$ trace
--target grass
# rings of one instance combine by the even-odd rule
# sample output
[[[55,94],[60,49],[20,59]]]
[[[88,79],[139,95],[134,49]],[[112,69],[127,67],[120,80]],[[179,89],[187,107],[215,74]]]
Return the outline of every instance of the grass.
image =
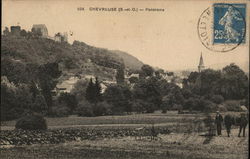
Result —
[[[197,117],[202,117],[202,115],[192,114],[180,114],[180,115],[174,112],[170,112],[166,114],[159,113],[145,114],[138,114],[119,116],[109,116],[89,117],[79,117],[75,116],[65,117],[50,118],[46,117],[47,122],[49,127],[50,126],[64,126],[71,125],[69,126],[76,125],[93,125],[114,124],[150,124],[155,123],[153,124],[171,123],[175,123],[179,122],[180,123],[193,121],[192,120]],[[12,121],[1,122],[2,127],[3,126],[14,126],[16,121],[14,120]]]
[[[74,116],[64,117],[60,117],[52,118],[46,117],[48,128],[51,129],[65,128],[74,127],[100,127],[104,128],[121,127],[140,127],[147,126],[153,124],[155,124],[155,126],[163,126],[189,125],[195,120],[201,120],[207,116],[204,114],[179,114],[175,111],[169,111],[165,114],[163,114],[159,112],[148,114],[138,114],[119,116],[118,115],[114,116],[110,116],[88,117],[82,117]],[[16,122],[16,120],[11,120],[13,121],[9,121],[1,122],[1,130],[13,130]],[[237,115],[240,113],[236,112],[231,112],[232,115],[232,113]]]
[[[232,137],[228,138],[225,131],[223,131],[223,136],[217,136],[212,138],[209,143],[204,144],[204,142],[207,138],[194,133],[195,134],[180,134],[160,135],[161,140],[152,141],[146,138],[138,140],[132,137],[127,137],[107,139],[77,141],[59,144],[39,145],[35,145],[0,149],[0,159],[10,158],[8,159],[16,158],[20,158],[24,159],[28,158],[49,159],[70,159],[77,158],[92,159],[96,158],[99,159],[103,158],[118,159],[129,158],[142,159],[146,158],[151,159],[161,159],[165,158],[174,159],[241,159],[247,159],[248,149],[248,138],[238,137],[237,136],[238,129],[234,129],[232,132]]]
[[[109,124],[145,124],[158,123],[162,123],[189,122],[196,118],[201,118],[205,117],[205,114],[179,114],[175,111],[169,111],[165,114],[163,114],[159,112],[148,114],[142,114],[122,115],[124,116],[119,115],[109,116],[89,117],[79,117],[74,115],[67,117],[57,117],[53,118],[47,117],[46,118],[47,121],[49,126],[72,125],[88,125]],[[13,121],[7,121],[1,122],[2,127],[3,126],[14,126],[16,121],[12,120]],[[222,113],[222,115],[227,114],[231,114],[238,115],[241,113],[239,112],[230,112],[226,113]]]
[[[144,126],[150,126],[153,122],[155,126],[164,127],[169,126],[172,130],[176,129],[173,134],[160,134],[158,140],[154,141],[149,140],[146,136],[140,139],[128,136],[124,137],[108,138],[89,140],[75,141],[57,144],[27,145],[8,148],[0,148],[0,158],[5,159],[20,158],[24,159],[28,158],[49,159],[69,159],[74,158],[99,159],[103,158],[116,159],[128,159],[132,158],[139,159],[166,159],[164,158],[173,159],[247,159],[248,149],[248,137],[242,138],[237,137],[238,129],[233,129],[232,134],[230,138],[227,137],[224,129],[221,136],[209,137],[200,136],[201,132],[197,132],[191,131],[187,133],[183,130],[193,129],[195,119],[196,120],[201,120],[206,116],[203,114],[178,114],[174,112],[169,112],[166,114],[157,113],[149,114],[143,114],[119,116],[84,117],[78,117],[74,116],[59,118],[46,118],[50,129],[59,128],[67,129],[75,126],[77,127],[81,126],[91,128],[103,130],[106,128],[111,128],[115,130],[121,127],[128,127],[130,128]],[[2,123],[7,127],[13,127],[16,121],[9,121]],[[248,127],[246,136],[248,136]]]

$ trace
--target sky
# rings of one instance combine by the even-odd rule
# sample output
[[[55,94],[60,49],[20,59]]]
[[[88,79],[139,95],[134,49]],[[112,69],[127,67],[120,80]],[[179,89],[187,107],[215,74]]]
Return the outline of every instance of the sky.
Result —
[[[182,0],[172,1],[148,1],[141,0],[137,1],[123,0],[116,1],[112,0],[106,1],[77,1],[79,0],[68,1],[64,0],[60,1],[54,0],[50,1],[46,0],[41,1],[33,0],[2,0],[2,31],[5,26],[9,27],[13,25],[19,25],[26,30],[31,30],[33,24],[46,24],[50,37],[59,32],[73,32],[73,36],[69,36],[69,42],[76,40],[82,41],[90,45],[107,49],[124,51],[136,57],[143,62],[150,65],[168,70],[177,70],[193,68],[197,68],[201,52],[202,52],[205,65],[209,66],[220,63],[245,63],[249,61],[249,37],[247,31],[247,39],[246,43],[239,46],[235,49],[229,52],[224,53],[211,51],[203,46],[198,36],[197,29],[198,19],[204,10],[212,6],[212,2],[204,0],[200,1],[196,0],[180,1]],[[164,9],[164,11],[119,12],[105,11],[90,11],[89,7],[126,8],[155,8]],[[76,9],[80,7],[84,8],[84,12]]]

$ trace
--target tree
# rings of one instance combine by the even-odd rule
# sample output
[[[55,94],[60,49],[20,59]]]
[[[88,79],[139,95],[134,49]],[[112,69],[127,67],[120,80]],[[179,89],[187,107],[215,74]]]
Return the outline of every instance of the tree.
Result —
[[[117,70],[116,78],[117,84],[124,84],[125,80],[124,73],[124,65],[121,65]]]
[[[36,98],[36,96],[40,93],[38,88],[37,87],[36,83],[34,83],[36,82],[32,80],[30,86],[30,90],[32,94],[32,102],[35,102]]]
[[[184,88],[183,87],[181,91],[184,98],[187,99],[193,96],[192,92],[191,91],[191,90]]]
[[[191,90],[193,94],[195,94],[203,96],[209,95],[220,94],[226,99],[237,99],[237,100],[245,98],[248,93],[248,78],[244,72],[236,65],[235,64],[231,64],[228,66],[224,67],[222,71],[216,71],[211,69],[207,69],[201,72],[202,73],[195,72],[191,72],[187,80],[187,84],[184,87]]]
[[[8,26],[7,28],[6,26],[3,32],[3,35],[6,36],[8,36],[10,33]]]
[[[221,86],[217,83],[220,81],[221,77],[221,71],[216,71],[211,69],[207,69],[199,73],[197,72],[191,72],[188,78],[184,80],[184,88],[186,89],[190,89],[193,94],[204,96],[204,95],[213,94],[218,94],[218,89]]]
[[[170,76],[174,76],[174,73],[172,72],[167,72],[167,75]]]
[[[168,109],[169,110],[170,109],[169,102],[169,97],[168,96],[164,96],[162,99],[162,102],[161,107],[162,113],[166,113]]]
[[[58,98],[59,104],[65,103],[68,108],[70,109],[70,112],[71,114],[76,107],[78,103],[77,102],[75,95],[65,92],[63,92],[63,94],[62,92]]]
[[[94,95],[95,99],[95,103],[102,101],[102,94],[101,93],[102,89],[100,83],[98,79],[98,77],[96,77],[94,89],[95,91],[94,90],[95,96]]]
[[[19,84],[19,86],[17,88],[15,96],[16,96],[16,107],[20,108],[25,111],[26,110],[31,110],[32,104],[32,92],[31,94],[30,89],[28,85],[26,84]]]
[[[183,105],[184,101],[184,98],[182,94],[180,89],[177,89],[180,87],[173,89],[168,93],[168,94],[163,97],[162,102],[162,109],[163,111],[167,109],[165,108],[169,109],[173,107],[175,105]]]
[[[134,87],[133,94],[135,99],[139,99],[143,100],[148,103],[145,107],[146,107],[147,110],[146,111],[151,113],[152,112],[158,108],[160,108],[161,102],[162,102],[161,98],[161,89],[157,78],[153,77],[151,77],[147,79],[142,79],[137,82]]]
[[[139,79],[136,77],[130,77],[129,80],[130,83],[133,84],[137,82],[138,82]]]
[[[218,87],[221,87],[218,84],[219,80],[220,82],[221,77],[221,73],[220,71],[216,71],[211,69],[207,69],[203,71],[200,74],[200,81],[201,79],[200,88],[200,95],[212,94],[216,94],[218,91]]]
[[[96,78],[95,82],[94,84],[92,79],[93,78],[91,78],[87,88],[86,91],[86,98],[90,103],[94,103],[96,104],[98,102],[102,101],[101,88],[100,84],[97,77]]]
[[[220,86],[220,92],[224,97],[226,99],[242,99],[246,97],[248,93],[248,89],[249,85],[248,77],[246,75],[243,70],[241,70],[238,66],[234,64],[231,64],[223,68],[222,73],[222,78],[219,84]]]
[[[160,79],[161,77],[162,79],[162,74],[164,74],[164,70],[163,69],[159,69],[155,71],[155,76]]]
[[[93,87],[95,87],[93,82],[92,78],[91,78],[88,85],[86,89],[86,97],[87,101],[91,102],[89,103],[94,103],[95,89],[94,91],[95,88]]]
[[[195,83],[199,75],[199,73],[197,72],[191,72],[189,76],[188,77],[187,81],[191,83]]]
[[[14,82],[15,84],[24,83],[28,83],[29,81],[29,76],[28,74],[26,65],[22,62],[20,61],[16,61],[9,57],[5,57],[1,58],[1,75],[4,76],[9,77],[7,78],[11,81],[9,82]]]
[[[223,96],[219,95],[214,95],[211,97],[211,101],[217,104],[221,104],[224,100]]]
[[[218,106],[214,103],[209,100],[205,100],[201,99],[200,102],[201,107],[201,111],[206,112],[215,112],[213,111],[217,110]]]
[[[6,76],[5,77],[1,77],[1,120],[9,120],[18,118],[24,113],[28,111],[32,110],[33,103],[32,98],[32,94],[30,90],[29,85],[25,84],[14,85],[14,83],[10,82]]]
[[[86,101],[83,101],[79,102],[79,103],[76,109],[76,112],[78,116],[85,116],[90,117],[94,116],[93,109],[93,105],[90,103]]]
[[[40,94],[36,96],[35,99],[35,100],[31,107],[31,110],[34,112],[40,113],[44,115],[48,112],[48,109],[47,104],[44,98],[41,94]]]
[[[6,76],[2,76],[1,79],[1,121],[14,119],[18,117],[20,112],[17,113],[19,114],[11,114],[10,112],[14,109],[16,108],[16,89],[17,89],[15,85],[13,83],[9,82],[8,78]]]
[[[188,79],[186,78],[184,78],[182,82],[183,86],[184,89],[188,88]]]
[[[64,57],[62,61],[66,69],[73,69],[78,67],[76,63],[73,61],[76,61],[72,58],[66,57]]]
[[[27,39],[29,39],[33,37],[33,33],[29,31],[27,33]]]
[[[148,76],[153,76],[154,72],[154,70],[151,66],[147,65],[143,65],[141,68],[141,70],[140,75],[139,73],[140,78],[144,78]]]
[[[199,110],[200,108],[199,101],[200,103],[199,98],[193,97],[192,97],[186,100],[185,101],[183,108],[185,110]]]
[[[26,30],[22,29],[20,32],[20,35],[24,37],[28,36],[27,35],[27,34]]]
[[[108,104],[112,105],[112,108],[111,108],[114,113],[132,112],[132,107],[130,102],[132,98],[132,94],[128,87],[124,85],[112,85],[114,86],[109,86],[104,93],[104,99]]]
[[[61,71],[59,70],[58,63],[49,63],[39,66],[37,74],[39,86],[41,89],[42,94],[44,97],[46,101],[47,107],[48,105],[48,110],[49,114],[51,113],[52,101],[52,93],[51,91],[55,88],[58,81],[57,82],[57,78],[59,78],[61,74]]]
[[[146,111],[144,106],[145,104],[145,102],[144,101],[139,99],[135,99],[132,103],[132,110],[135,112],[140,113],[144,113]]]
[[[194,110],[206,112],[211,112],[217,110],[217,105],[212,102],[213,101],[208,100],[203,97],[192,97],[186,100],[185,101],[184,106],[183,108],[187,110],[187,109],[190,110]]]
[[[93,113],[95,116],[110,115],[112,114],[112,111],[110,105],[106,102],[100,102],[95,105],[93,105]]]
[[[71,94],[75,95],[78,102],[79,101],[86,100],[86,92],[87,92],[86,90],[88,86],[88,81],[84,79],[81,79],[77,81],[74,85],[72,91],[71,89]]]

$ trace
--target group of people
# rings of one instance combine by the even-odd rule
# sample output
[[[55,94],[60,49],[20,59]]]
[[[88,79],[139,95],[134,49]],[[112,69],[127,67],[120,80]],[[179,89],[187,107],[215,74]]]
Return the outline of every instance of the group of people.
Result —
[[[224,123],[227,133],[228,137],[230,137],[230,133],[232,125],[236,125],[239,126],[239,130],[238,137],[242,136],[241,135],[242,130],[243,132],[243,137],[245,137],[245,130],[248,123],[248,118],[246,114],[244,113],[241,114],[240,117],[235,117],[231,115],[225,115],[224,120],[223,118],[219,111],[216,112],[215,121],[217,131],[217,135],[219,136],[223,134],[221,133],[223,121],[224,121]]]

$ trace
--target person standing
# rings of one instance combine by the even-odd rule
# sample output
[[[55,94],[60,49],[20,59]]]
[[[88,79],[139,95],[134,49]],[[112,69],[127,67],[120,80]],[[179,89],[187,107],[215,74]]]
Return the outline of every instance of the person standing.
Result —
[[[217,134],[218,136],[223,134],[221,134],[221,133],[223,118],[222,116],[219,112],[219,111],[216,112],[215,123],[217,127]]]
[[[239,123],[240,127],[238,136],[239,138],[242,130],[243,130],[243,137],[245,137],[245,129],[248,123],[248,120],[246,114],[242,113],[239,119]]]
[[[230,137],[231,126],[236,123],[235,122],[235,121],[233,116],[228,114],[224,117],[224,122],[226,129],[228,137]]]

